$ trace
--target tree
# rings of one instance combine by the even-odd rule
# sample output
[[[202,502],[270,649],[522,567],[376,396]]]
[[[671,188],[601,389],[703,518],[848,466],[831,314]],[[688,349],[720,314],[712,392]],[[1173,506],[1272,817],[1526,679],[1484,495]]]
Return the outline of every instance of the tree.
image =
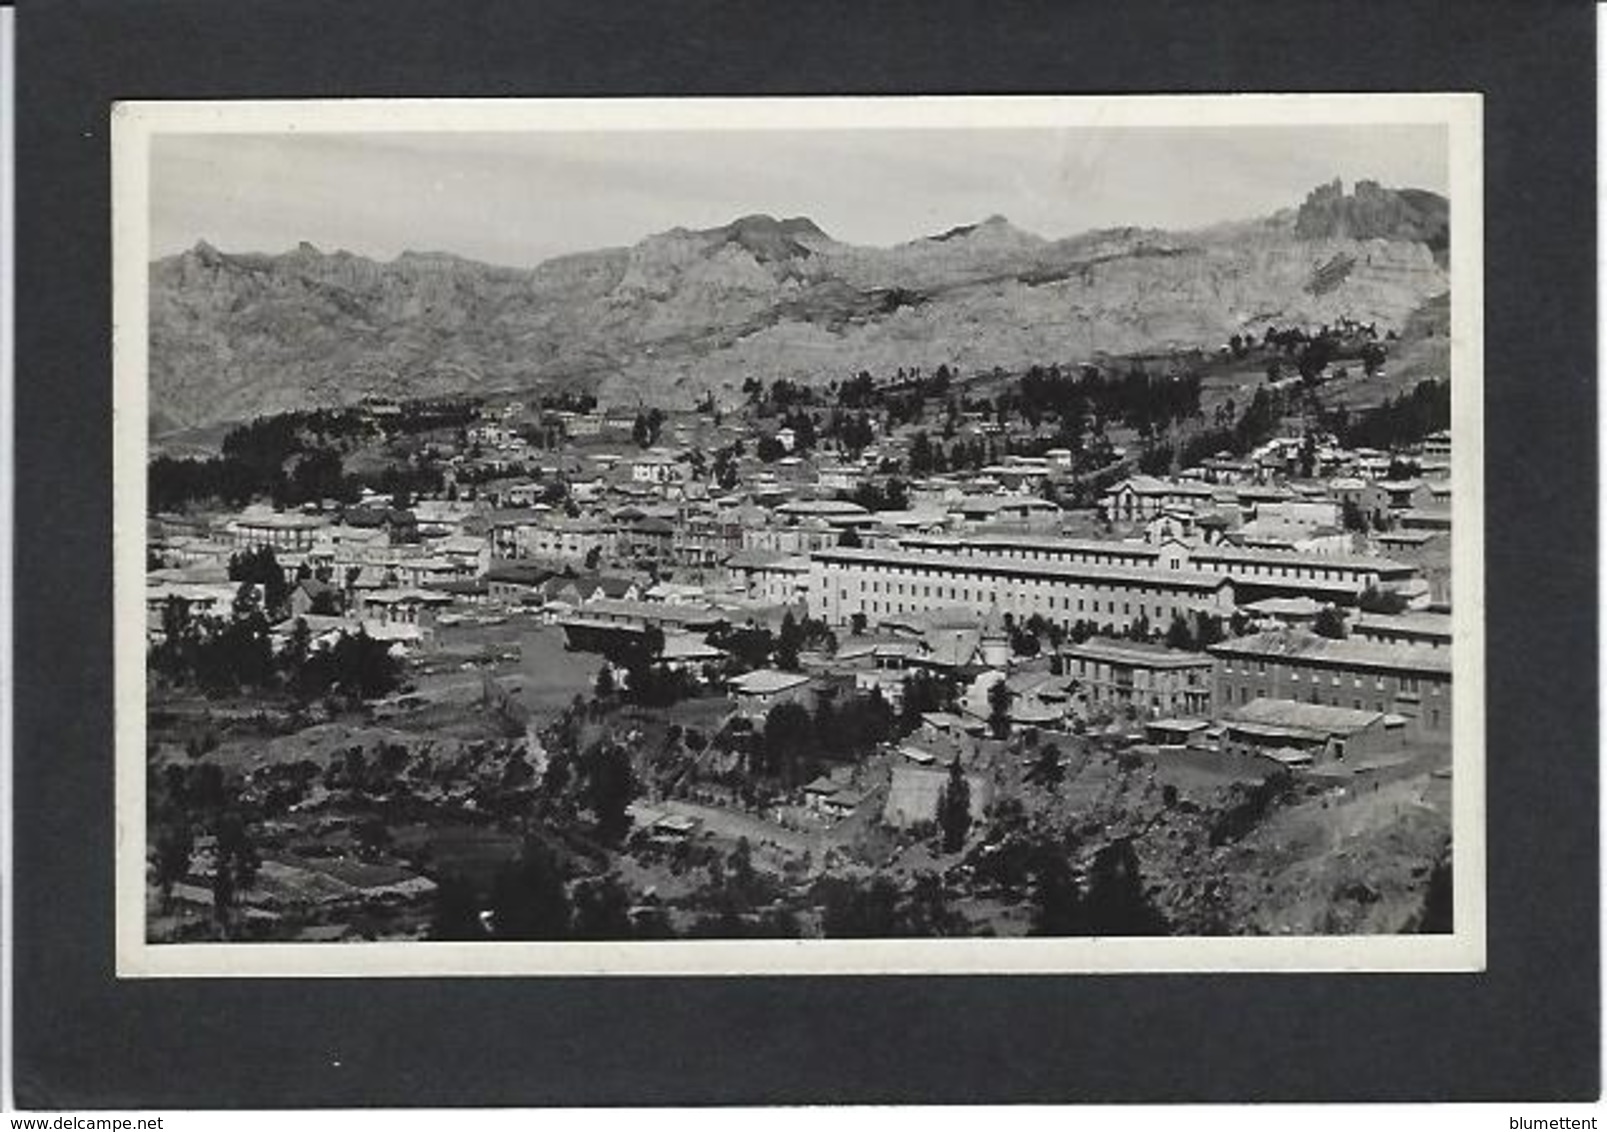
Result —
[[[922,938],[944,937],[967,934],[968,921],[950,907],[947,892],[941,878],[933,873],[921,873],[915,877],[907,897],[899,911],[898,934]]]
[[[460,875],[452,874],[441,879],[436,890],[428,934],[429,939],[439,941],[468,941],[485,939],[487,934],[480,918],[479,899],[473,887]]]
[[[389,828],[378,814],[369,814],[358,821],[353,828],[353,835],[357,845],[359,858],[365,860],[375,860],[392,845],[392,837]]]
[[[1009,713],[1014,694],[1009,688],[1006,680],[1001,678],[990,687],[987,694],[989,709],[989,725],[995,739],[1003,739],[1009,736],[1011,727]]]
[[[763,730],[763,748],[767,758],[769,771],[791,786],[799,781],[802,760],[813,750],[815,741],[813,720],[808,710],[798,703],[787,701],[776,704],[767,713]]]
[[[1058,747],[1052,743],[1042,745],[1027,772],[1028,779],[1051,789],[1057,788],[1064,778],[1065,772]]]
[[[602,701],[606,701],[612,698],[616,690],[616,685],[611,665],[605,662],[599,669],[595,680],[594,691],[595,698]]]
[[[289,683],[299,690],[302,684],[303,672],[311,650],[311,634],[305,619],[297,617],[279,656],[279,663]]]
[[[617,743],[603,743],[593,747],[582,762],[583,800],[596,819],[599,835],[613,842],[621,839],[629,827],[627,809],[639,789],[628,751]]]
[[[230,934],[232,912],[240,892],[253,886],[260,864],[260,858],[248,835],[244,819],[237,811],[227,810],[219,814],[214,826],[214,867],[212,887],[215,917],[225,936]]]
[[[1361,352],[1361,359],[1365,374],[1369,377],[1373,377],[1382,366],[1387,356],[1386,349],[1375,341],[1371,341],[1363,345]]]
[[[532,836],[525,839],[519,860],[505,864],[497,871],[493,881],[491,902],[493,930],[496,938],[514,940],[559,940],[567,938],[571,911],[560,863],[550,848],[538,838]]]
[[[1424,934],[1446,934],[1454,931],[1453,870],[1451,854],[1447,849],[1438,859],[1430,875],[1425,891],[1422,907],[1418,915],[1417,932]]]
[[[898,888],[886,876],[877,876],[867,884],[844,878],[828,878],[820,885],[824,896],[821,923],[823,934],[828,938],[891,938],[899,935],[897,914]]]
[[[153,878],[158,887],[164,909],[169,905],[173,886],[188,875],[194,850],[194,838],[190,823],[180,814],[160,825],[153,840]]]
[[[1347,634],[1345,619],[1336,607],[1329,605],[1320,610],[1314,619],[1312,627],[1314,632],[1318,635],[1332,639],[1344,639]]]
[[[1034,845],[1030,867],[1032,875],[1030,934],[1036,936],[1069,936],[1082,934],[1082,895],[1066,853],[1053,843]]]
[[[774,655],[777,667],[786,671],[797,671],[799,667],[799,655],[803,642],[803,632],[790,609],[784,616],[780,628],[779,636]]]
[[[1147,936],[1167,934],[1167,922],[1150,902],[1144,890],[1138,858],[1130,838],[1121,838],[1098,850],[1090,870],[1088,889],[1083,907],[1086,932],[1101,936]]]
[[[1358,606],[1363,613],[1393,615],[1401,612],[1407,607],[1407,600],[1397,592],[1384,590],[1371,585],[1359,597]]]
[[[263,587],[263,604],[270,615],[282,611],[288,599],[291,587],[272,547],[264,546],[243,551],[231,556],[227,569],[229,581],[259,586]]]
[[[629,912],[631,903],[630,895],[616,877],[610,875],[589,879],[576,885],[572,895],[572,916],[570,934],[571,939],[602,941],[629,939],[633,934]]]
[[[1174,612],[1165,637],[1165,643],[1168,648],[1182,650],[1188,650],[1194,647],[1194,635],[1191,631],[1186,619],[1180,614]]]
[[[970,800],[970,786],[957,757],[950,764],[948,779],[939,794],[935,818],[942,832],[942,842],[944,853],[955,853],[964,846],[971,823]]]
[[[663,412],[656,408],[646,412],[638,412],[633,424],[632,435],[633,442],[643,449],[650,447],[658,442],[663,420]]]

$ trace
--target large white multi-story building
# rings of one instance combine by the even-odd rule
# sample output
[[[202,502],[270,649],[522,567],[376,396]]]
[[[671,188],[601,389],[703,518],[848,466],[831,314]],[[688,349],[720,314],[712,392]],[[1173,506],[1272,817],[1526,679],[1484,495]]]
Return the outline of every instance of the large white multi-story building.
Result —
[[[973,554],[945,554],[897,549],[884,550],[833,548],[812,554],[808,601],[810,615],[841,625],[860,613],[873,623],[887,616],[946,611],[995,609],[1025,620],[1035,614],[1068,627],[1082,620],[1123,632],[1142,617],[1152,626],[1166,626],[1174,614],[1228,616],[1234,609],[1234,582],[1213,574],[1114,565],[1030,561]]]

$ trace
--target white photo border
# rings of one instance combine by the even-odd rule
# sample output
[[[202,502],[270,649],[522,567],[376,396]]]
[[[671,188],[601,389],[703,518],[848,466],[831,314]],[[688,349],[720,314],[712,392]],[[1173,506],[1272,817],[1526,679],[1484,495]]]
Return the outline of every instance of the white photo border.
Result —
[[[1478,972],[1486,964],[1485,661],[1483,519],[1483,184],[1481,95],[1470,93],[1337,94],[543,99],[406,99],[118,102],[111,109],[113,325],[116,972],[118,977],[609,976],[1116,974],[1175,972]],[[152,139],[160,134],[724,130],[1225,127],[1386,124],[1443,125],[1447,130],[1452,260],[1451,308],[1453,568],[1457,596],[1453,606],[1453,933],[1437,935],[1349,936],[572,942],[150,943],[146,940],[145,583],[150,154]]]

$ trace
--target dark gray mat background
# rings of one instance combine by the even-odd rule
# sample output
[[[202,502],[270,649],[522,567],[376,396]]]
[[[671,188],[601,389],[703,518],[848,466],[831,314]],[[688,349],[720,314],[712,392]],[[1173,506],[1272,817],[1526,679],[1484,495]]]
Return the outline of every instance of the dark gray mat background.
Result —
[[[349,0],[24,0],[18,13],[19,69],[15,1079],[22,1106],[216,1107],[857,1102],[990,1102],[1594,1098],[1598,1091],[1597,779],[1593,12],[1590,3],[952,3],[811,3]],[[1185,976],[933,979],[116,981],[113,977],[108,105],[116,98],[1055,92],[1482,90],[1486,123],[1490,970],[1481,976]]]

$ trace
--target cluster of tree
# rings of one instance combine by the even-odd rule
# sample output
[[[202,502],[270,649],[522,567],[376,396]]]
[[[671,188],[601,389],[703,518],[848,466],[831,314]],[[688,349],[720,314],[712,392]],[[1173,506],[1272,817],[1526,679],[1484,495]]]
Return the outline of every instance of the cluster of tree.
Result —
[[[403,743],[378,743],[372,760],[361,746],[349,747],[330,760],[321,776],[322,784],[331,791],[343,790],[361,794],[386,794],[394,791],[402,774],[412,759],[407,748]]]
[[[822,877],[813,888],[812,897],[821,908],[822,934],[828,938],[872,939],[962,936],[970,933],[966,919],[951,907],[947,891],[940,877],[927,873],[918,875],[904,889],[888,877],[878,876],[866,881],[841,877]]]
[[[1386,451],[1418,443],[1429,435],[1449,428],[1451,423],[1451,389],[1448,380],[1426,379],[1417,383],[1411,390],[1359,414],[1352,414],[1340,407],[1322,414],[1322,426],[1347,447],[1368,447]]]
[[[628,747],[607,737],[580,748],[579,706],[568,710],[546,733],[549,758],[539,789],[542,800],[553,812],[569,815],[582,810],[590,811],[598,837],[615,844],[629,831],[628,806],[642,790]]]
[[[786,671],[798,671],[801,651],[808,649],[833,654],[838,646],[835,635],[824,621],[806,616],[800,620],[789,610],[783,617],[772,654],[775,666]]]
[[[174,596],[163,604],[161,638],[150,647],[147,663],[152,673],[176,685],[191,685],[213,695],[232,694],[245,689],[266,689],[276,685],[280,675],[275,666],[269,623],[257,585],[241,583],[228,616],[194,616],[188,601]]]
[[[1226,634],[1222,617],[1215,615],[1197,615],[1189,619],[1175,612],[1164,636],[1164,643],[1169,648],[1190,651],[1202,651],[1226,639]]]
[[[527,835],[518,858],[497,868],[487,892],[476,887],[468,878],[456,874],[440,879],[428,938],[445,941],[556,941],[560,940],[597,941],[661,938],[666,934],[632,916],[632,895],[613,874],[576,876],[573,864],[543,838]]]
[[[1209,830],[1208,841],[1213,848],[1234,843],[1256,828],[1275,807],[1295,799],[1296,793],[1293,778],[1287,771],[1278,771],[1258,783],[1250,784],[1235,782],[1230,786],[1228,802],[1216,813]]]
[[[784,902],[781,887],[772,876],[754,867],[750,842],[741,837],[732,850],[724,856],[706,849],[704,863],[709,875],[708,883],[697,890],[686,903],[700,912],[684,933],[688,938],[800,938],[804,930],[796,912]],[[676,851],[676,859],[691,862],[696,856],[687,845]]]
[[[900,511],[909,509],[909,499],[907,486],[900,478],[893,476],[881,482],[865,481],[852,491],[838,491],[836,499],[855,503],[871,511]]]
[[[668,707],[697,693],[697,684],[692,674],[682,669],[669,667],[663,663],[664,633],[657,625],[650,625],[640,634],[608,638],[603,650],[606,663],[599,670],[594,687],[595,699],[605,706],[616,699],[646,707]]]
[[[542,410],[556,412],[570,412],[580,414],[592,413],[597,407],[597,398],[591,393],[566,390],[544,392],[538,401]]]
[[[656,407],[651,409],[638,412],[634,421],[632,431],[633,442],[644,449],[658,444],[665,419],[664,413]]]
[[[900,733],[906,735],[920,727],[923,714],[933,712],[952,712],[957,710],[959,689],[957,681],[946,674],[917,668],[903,679],[901,689],[900,708],[898,720]]]
[[[260,857],[251,833],[256,814],[240,798],[215,762],[194,762],[188,765],[168,764],[159,771],[153,766],[148,774],[149,870],[164,907],[170,904],[173,888],[190,875],[201,837],[210,837],[211,892],[214,920],[223,938],[229,938],[240,893],[252,887],[260,867]]]
[[[1077,451],[1083,449],[1083,440],[1062,443],[1058,436],[1021,439],[1006,437],[1002,444],[985,437],[932,439],[924,429],[912,435],[908,461],[910,474],[920,476],[968,470],[981,471],[984,467],[998,462],[1001,456],[1025,456],[1042,457],[1050,448],[1061,446]],[[1096,449],[1089,449],[1085,454],[1091,459],[1099,459]]]
[[[1373,375],[1386,359],[1386,350],[1379,340],[1376,323],[1363,324],[1346,316],[1333,324],[1324,324],[1313,332],[1297,327],[1280,328],[1270,325],[1263,335],[1263,347],[1294,360],[1299,374],[1308,380],[1313,380],[1329,362],[1342,359],[1360,359],[1368,376]],[[1253,347],[1253,336],[1247,336],[1243,354],[1233,350],[1236,357],[1246,356]]]
[[[1358,598],[1358,607],[1363,613],[1386,615],[1394,615],[1403,612],[1408,606],[1408,600],[1396,591],[1382,589],[1370,584]]]
[[[292,412],[259,418],[231,430],[223,439],[219,456],[201,460],[160,456],[150,462],[147,473],[150,507],[156,511],[177,510],[195,503],[216,502],[236,507],[256,499],[268,499],[281,508],[326,500],[354,502],[365,485],[385,490],[373,477],[346,473],[342,457],[362,442],[462,426],[479,412],[474,402],[409,401],[400,403],[397,413],[378,419],[360,409],[321,409]],[[393,478],[408,477],[413,490],[439,490],[443,477],[430,451],[417,452],[409,466],[390,469]]]
[[[819,429],[821,439],[833,441],[843,450],[856,457],[875,440],[875,430],[866,411],[853,412],[834,407]]]
[[[793,434],[792,453],[802,455],[809,453],[816,447],[818,430],[815,417],[810,413],[799,410],[785,413],[781,418],[778,428],[791,430]]]
[[[1312,628],[1317,635],[1333,639],[1345,639],[1348,634],[1345,616],[1335,607],[1330,605],[1320,609],[1313,621]]]
[[[401,684],[401,667],[386,643],[371,638],[361,627],[355,633],[343,631],[328,648],[314,649],[305,619],[296,619],[281,651],[275,656],[270,625],[255,584],[243,581],[228,617],[192,615],[188,601],[174,596],[163,605],[161,639],[149,648],[149,670],[174,685],[195,687],[209,695],[286,691],[302,699],[342,697],[353,703],[390,694]]]
[[[820,392],[813,387],[783,378],[776,379],[767,386],[762,380],[750,377],[744,380],[741,389],[748,402],[760,416],[772,416],[785,413],[796,408],[814,407],[823,404]]]
[[[227,568],[227,577],[233,582],[261,586],[266,613],[271,617],[280,618],[288,611],[288,603],[292,587],[272,547],[263,546],[248,549],[231,555]]]
[[[750,767],[789,788],[801,784],[814,774],[821,760],[842,761],[861,757],[894,735],[894,712],[879,693],[865,695],[852,695],[839,702],[821,696],[812,711],[798,702],[777,703],[766,715],[762,728],[752,732],[747,743]]]
[[[941,364],[930,374],[925,373],[922,367],[898,368],[892,379],[879,385],[868,371],[863,370],[850,379],[831,383],[828,388],[841,408],[853,410],[886,407],[890,398],[914,398],[921,401],[946,398],[955,374],[947,364]]]
[[[1009,893],[1027,893],[1031,909],[1030,934],[1038,936],[1150,936],[1167,934],[1171,927],[1148,896],[1135,847],[1130,838],[1118,838],[1096,849],[1080,878],[1077,864],[1083,849],[1070,827],[1057,831],[1030,823],[1020,801],[1008,800],[995,807],[986,841],[967,856],[973,867],[973,884]]]
[[[1060,748],[1055,743],[1045,743],[1040,746],[1036,744],[1036,732],[1031,732],[1024,740],[1025,747],[1034,751],[1032,758],[1023,775],[1024,781],[1054,791],[1064,781],[1066,770],[1062,762]]]
[[[1261,386],[1257,388],[1249,405],[1239,415],[1232,400],[1225,402],[1211,425],[1195,429],[1179,437],[1154,439],[1146,448],[1139,460],[1140,471],[1157,475],[1164,474],[1177,467],[1191,467],[1223,451],[1241,457],[1278,433],[1290,404],[1288,391]]]
[[[290,472],[282,466],[264,472],[230,456],[196,459],[157,456],[148,466],[148,488],[151,509],[159,511],[179,510],[196,503],[213,502],[238,507],[255,499],[268,498],[281,507],[328,499],[347,502],[356,500],[362,483],[344,473],[339,453],[321,447],[297,456]]]
[[[1016,412],[1035,430],[1046,417],[1058,420],[1067,438],[1080,437],[1085,422],[1096,418],[1117,420],[1145,434],[1198,415],[1202,376],[1186,359],[1176,359],[1161,373],[1151,373],[1142,362],[1132,361],[1124,373],[1111,375],[1092,365],[1080,366],[1075,373],[1064,373],[1058,365],[1029,367],[1014,393],[1007,390],[994,399],[995,416],[1001,423]]]
[[[390,497],[397,509],[406,509],[419,497],[438,496],[449,492],[444,469],[431,458],[411,463],[387,463],[375,471],[352,477],[359,489],[366,488]],[[344,496],[330,496],[318,498],[337,498],[350,502],[350,491]],[[558,502],[553,498],[546,498],[544,502]]]
[[[717,487],[723,491],[730,491],[736,488],[741,479],[737,463],[743,453],[742,442],[734,441],[731,445],[721,448],[714,453],[709,473]]]

